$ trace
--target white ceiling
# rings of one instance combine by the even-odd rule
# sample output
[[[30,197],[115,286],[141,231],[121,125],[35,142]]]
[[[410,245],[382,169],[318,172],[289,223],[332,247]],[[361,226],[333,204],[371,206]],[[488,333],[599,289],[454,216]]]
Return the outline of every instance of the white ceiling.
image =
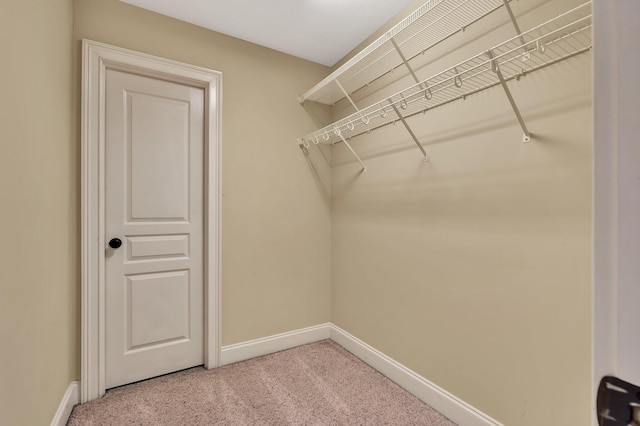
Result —
[[[216,31],[315,62],[329,66],[333,65],[374,32],[390,18],[399,12],[411,0],[120,0],[127,3]]]

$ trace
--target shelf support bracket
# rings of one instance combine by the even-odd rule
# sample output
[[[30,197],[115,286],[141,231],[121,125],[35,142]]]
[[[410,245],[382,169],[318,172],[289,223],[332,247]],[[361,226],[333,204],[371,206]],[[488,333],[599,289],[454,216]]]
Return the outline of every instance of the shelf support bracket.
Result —
[[[400,57],[412,76],[416,83],[420,83],[420,81],[417,76],[416,74],[398,45],[395,40],[396,39],[391,38],[390,40]]]
[[[517,34],[519,37],[524,50],[523,53],[523,60],[530,60],[530,54],[526,46],[526,42],[523,36],[519,26],[516,18],[509,4],[510,0],[503,0],[504,5],[506,10],[507,10],[508,14]]]
[[[344,95],[348,100],[356,111],[357,112],[359,112],[360,111],[356,104],[354,102],[351,97],[343,87],[337,78],[334,79],[334,80],[337,85]]]
[[[428,161],[428,157],[426,152],[422,145],[406,121],[404,117],[390,97],[388,100],[396,114],[399,118],[414,141],[423,154],[423,161]]]
[[[359,157],[341,133],[337,132],[336,133],[341,139],[362,167],[362,171],[366,172],[366,167]]]
[[[503,76],[499,67],[498,61],[494,58],[493,51],[489,50],[486,52],[490,59],[491,59],[492,69],[497,75],[514,112],[523,131],[523,136],[522,141],[525,143],[530,142],[531,138],[531,135],[527,128],[525,123],[515,102]]]

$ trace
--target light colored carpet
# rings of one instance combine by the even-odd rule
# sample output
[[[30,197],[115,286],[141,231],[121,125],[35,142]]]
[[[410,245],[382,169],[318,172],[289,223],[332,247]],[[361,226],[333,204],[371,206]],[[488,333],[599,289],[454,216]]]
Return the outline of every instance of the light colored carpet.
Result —
[[[383,376],[332,341],[327,340],[211,370],[206,370],[200,367],[109,390],[104,397],[75,407],[67,425],[310,425],[411,425],[456,426],[452,422]]]

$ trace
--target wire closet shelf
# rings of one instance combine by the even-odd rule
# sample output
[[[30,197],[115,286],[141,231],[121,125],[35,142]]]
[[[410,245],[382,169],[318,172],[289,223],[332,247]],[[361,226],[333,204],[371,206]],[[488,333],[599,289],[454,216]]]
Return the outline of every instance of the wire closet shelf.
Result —
[[[428,50],[504,5],[508,0],[429,0],[403,20],[385,33],[323,80],[300,97],[299,102],[310,100],[331,105],[381,78],[408,63]]]
[[[331,124],[301,138],[301,143],[307,147],[311,144],[333,144],[353,138],[380,128],[428,111],[513,79],[517,79],[529,73],[590,50],[592,46],[591,35],[591,3],[587,2],[575,8],[471,58]]]

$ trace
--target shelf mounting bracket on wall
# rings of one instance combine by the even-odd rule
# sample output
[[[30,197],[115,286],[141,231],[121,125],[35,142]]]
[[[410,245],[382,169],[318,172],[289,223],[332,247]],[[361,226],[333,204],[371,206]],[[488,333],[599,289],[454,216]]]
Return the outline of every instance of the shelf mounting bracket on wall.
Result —
[[[523,136],[522,141],[525,143],[530,142],[531,138],[531,135],[527,128],[525,123],[515,102],[503,76],[498,63],[493,54],[492,50],[487,50],[487,54],[491,60],[492,71],[498,76],[500,83],[504,90],[507,97],[516,116],[523,131]]]
[[[397,107],[390,97],[388,100],[396,114],[403,124],[408,132],[411,136],[418,147],[424,155],[423,161],[428,161],[428,157],[425,150],[414,133]]]

